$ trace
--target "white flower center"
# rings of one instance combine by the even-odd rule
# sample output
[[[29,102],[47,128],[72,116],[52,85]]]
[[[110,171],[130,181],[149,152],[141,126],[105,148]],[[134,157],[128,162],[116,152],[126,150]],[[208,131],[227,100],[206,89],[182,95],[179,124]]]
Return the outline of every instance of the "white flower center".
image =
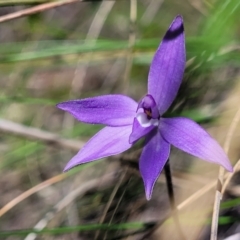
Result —
[[[157,126],[158,126],[159,120],[157,119],[152,119],[154,118],[148,119],[148,117],[143,111],[139,111],[138,113],[137,111],[137,115],[136,117],[141,126],[146,128],[147,127],[152,126],[150,125]]]

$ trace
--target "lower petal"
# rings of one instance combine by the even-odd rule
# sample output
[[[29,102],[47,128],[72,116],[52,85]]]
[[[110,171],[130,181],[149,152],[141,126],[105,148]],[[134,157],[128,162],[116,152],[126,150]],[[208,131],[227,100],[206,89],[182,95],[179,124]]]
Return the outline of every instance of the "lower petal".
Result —
[[[130,148],[133,144],[129,144],[129,137],[132,130],[132,126],[116,127],[105,127],[90,139],[76,155],[69,161],[64,170],[64,172],[78,165],[96,160],[102,158],[109,156],[118,154],[123,152]]]
[[[169,157],[170,151],[170,144],[165,141],[162,137],[159,131],[154,131],[147,135],[146,139],[145,140],[145,145],[142,152],[140,159],[139,166],[141,175],[143,179],[145,188],[146,196],[147,199],[150,200],[155,182],[156,182],[161,172]]]
[[[132,132],[129,138],[129,143],[131,143],[131,144],[135,142],[141,138],[142,137],[149,133],[154,127],[157,127],[152,125],[151,125],[147,127],[143,127],[139,122],[137,118],[134,118],[134,120],[132,128]]]
[[[161,134],[169,143],[182,150],[199,158],[215,163],[219,164],[229,171],[233,170],[230,162],[227,156],[224,151],[218,143],[200,126],[196,123],[190,119],[181,117],[177,118],[169,118],[161,119],[160,126],[159,124]]]

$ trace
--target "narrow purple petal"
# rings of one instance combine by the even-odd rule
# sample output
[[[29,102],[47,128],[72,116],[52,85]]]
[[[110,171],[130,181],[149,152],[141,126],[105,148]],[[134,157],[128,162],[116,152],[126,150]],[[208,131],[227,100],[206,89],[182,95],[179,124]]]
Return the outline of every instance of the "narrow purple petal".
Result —
[[[176,147],[186,152],[204,160],[215,163],[219,164],[229,171],[233,170],[230,162],[227,156],[224,151],[221,147],[203,128],[193,121],[189,119],[181,117],[176,118],[169,118],[161,119],[160,125],[160,131],[165,140]]]
[[[141,138],[142,137],[148,134],[155,126],[156,129],[156,126],[152,125],[151,125],[147,127],[143,127],[139,122],[137,118],[134,118],[133,126],[132,128],[132,132],[129,138],[129,143],[133,144],[135,142]]]
[[[78,165],[96,160],[102,158],[109,156],[114,155],[121,153],[130,148],[133,144],[129,144],[129,137],[132,130],[132,125],[128,126],[118,127],[105,127],[90,139],[78,153],[69,161],[64,170],[64,172]]]
[[[79,100],[72,100],[64,102],[57,104],[57,107],[70,113],[78,120],[84,122],[94,124],[105,124],[109,126],[122,126],[129,125],[133,123],[133,119],[136,115],[136,111],[138,104],[132,99],[126,96],[122,95],[105,95],[101,96]]]
[[[179,89],[182,80],[185,67],[186,56],[185,55],[185,40],[184,33],[183,20],[181,16],[177,16],[173,21],[168,30],[155,54],[152,61],[150,68],[148,79],[148,93],[152,95],[156,102],[161,116],[164,112],[168,109],[175,98]]]
[[[146,197],[149,201],[150,200],[155,182],[156,182],[161,172],[169,157],[170,151],[170,144],[165,141],[162,137],[158,130],[153,132],[147,135],[145,145],[143,149],[139,164],[140,172],[144,182]]]

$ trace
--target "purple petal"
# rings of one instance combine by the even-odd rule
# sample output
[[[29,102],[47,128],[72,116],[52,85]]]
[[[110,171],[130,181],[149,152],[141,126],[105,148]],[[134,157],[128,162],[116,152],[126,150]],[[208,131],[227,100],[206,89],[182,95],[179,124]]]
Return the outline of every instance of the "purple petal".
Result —
[[[233,170],[230,162],[227,156],[224,151],[221,147],[205,130],[192,120],[181,117],[176,118],[169,118],[161,119],[160,126],[160,131],[165,140],[176,147],[186,152],[204,160],[215,163],[219,164],[229,171]]]
[[[141,155],[139,165],[141,175],[143,179],[145,188],[146,196],[147,199],[150,200],[155,182],[156,182],[161,172],[169,157],[170,151],[170,144],[165,141],[162,137],[158,130],[153,133],[148,134],[146,138],[146,142]]]
[[[142,137],[146,135],[155,127],[157,126],[151,125],[147,127],[143,127],[139,122],[137,118],[134,118],[133,126],[132,128],[132,132],[129,138],[129,143],[131,144],[135,142],[141,138]]]
[[[186,56],[185,55],[185,40],[184,33],[183,20],[181,16],[177,16],[172,23],[169,28],[154,56],[151,64],[148,79],[148,93],[152,95],[156,102],[157,103],[160,114],[162,114],[168,109],[175,98],[179,89],[182,80],[185,67]]]
[[[138,104],[132,99],[126,96],[122,95],[105,95],[101,96],[79,100],[72,100],[64,102],[57,104],[57,107],[70,113],[78,120],[83,122],[95,124],[105,124],[109,126],[120,126],[129,125],[133,123],[133,119],[136,115],[136,111]]]
[[[102,158],[109,156],[118,154],[124,152],[132,146],[129,142],[129,136],[132,130],[132,126],[125,126],[121,127],[105,127],[90,139],[76,155],[69,161],[64,170],[64,172],[78,165],[96,160]]]

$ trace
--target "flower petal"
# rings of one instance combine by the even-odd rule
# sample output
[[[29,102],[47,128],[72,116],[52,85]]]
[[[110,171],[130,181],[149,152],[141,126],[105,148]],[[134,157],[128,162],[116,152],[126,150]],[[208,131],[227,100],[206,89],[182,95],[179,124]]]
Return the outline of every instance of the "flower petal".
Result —
[[[226,169],[229,171],[233,170],[229,160],[223,149],[221,147],[203,128],[196,123],[190,119],[180,117],[176,118],[162,118],[160,122],[160,131],[165,140],[176,147],[186,152],[204,160],[222,165]]]
[[[136,115],[136,111],[138,104],[132,99],[126,96],[122,95],[105,95],[101,96],[79,100],[72,100],[64,102],[57,104],[57,107],[70,113],[78,120],[83,122],[95,124],[105,124],[109,126],[120,126],[129,125],[133,123],[133,119]]]
[[[155,127],[157,126],[152,125],[146,126],[148,127],[143,127],[139,122],[137,118],[134,118],[133,126],[132,128],[132,132],[129,138],[129,143],[132,144],[138,140],[142,137],[146,135]]]
[[[118,154],[128,149],[132,146],[129,142],[129,137],[132,130],[132,126],[114,127],[105,127],[90,139],[76,155],[69,161],[64,170],[64,172],[80,164],[90,162],[102,158],[109,156]]]
[[[183,20],[181,16],[177,16],[172,23],[169,28],[161,43],[154,56],[151,64],[148,79],[148,93],[152,95],[156,102],[157,103],[160,114],[161,115],[167,110],[175,98],[179,89],[182,80],[185,67],[186,56],[185,55],[185,40],[184,33]]]
[[[155,182],[156,182],[161,172],[169,157],[170,151],[170,144],[165,141],[158,130],[157,130],[147,135],[145,145],[143,149],[139,164],[140,172],[143,179],[145,188],[146,196],[147,199],[150,200]]]

